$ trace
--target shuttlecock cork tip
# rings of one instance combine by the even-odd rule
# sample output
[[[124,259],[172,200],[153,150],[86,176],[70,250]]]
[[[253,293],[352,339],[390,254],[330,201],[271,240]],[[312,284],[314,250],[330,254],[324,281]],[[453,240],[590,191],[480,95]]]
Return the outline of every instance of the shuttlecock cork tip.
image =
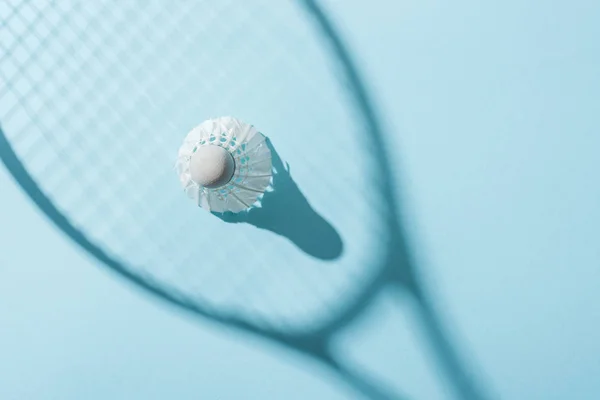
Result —
[[[226,185],[232,178],[235,168],[235,162],[231,153],[224,148],[216,145],[207,145],[197,147],[196,151],[192,154],[190,161],[190,171],[191,179],[199,185],[209,188],[217,188]]]

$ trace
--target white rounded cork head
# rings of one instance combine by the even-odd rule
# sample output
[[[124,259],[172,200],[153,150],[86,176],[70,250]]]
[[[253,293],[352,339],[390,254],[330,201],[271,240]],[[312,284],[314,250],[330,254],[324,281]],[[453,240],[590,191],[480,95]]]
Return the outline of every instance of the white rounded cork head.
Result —
[[[198,147],[191,157],[189,169],[192,180],[199,185],[208,188],[217,188],[226,185],[232,178],[235,168],[235,162],[231,153],[224,148],[216,145],[206,145]]]

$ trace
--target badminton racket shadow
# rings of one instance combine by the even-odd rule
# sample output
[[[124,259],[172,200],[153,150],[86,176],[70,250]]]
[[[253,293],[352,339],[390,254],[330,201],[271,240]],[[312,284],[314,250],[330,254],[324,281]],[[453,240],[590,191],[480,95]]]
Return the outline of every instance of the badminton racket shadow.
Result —
[[[346,86],[362,115],[373,144],[373,151],[378,154],[380,177],[378,187],[387,203],[386,209],[390,214],[386,220],[388,224],[388,245],[386,261],[378,277],[374,279],[371,285],[355,303],[349,306],[355,310],[348,309],[339,320],[327,327],[327,332],[320,333],[326,336],[346,325],[373,301],[380,285],[390,284],[398,289],[411,295],[418,305],[422,324],[441,371],[447,378],[450,385],[454,390],[456,398],[468,400],[483,400],[488,398],[487,390],[473,377],[473,371],[463,359],[451,342],[439,315],[419,278],[417,265],[408,245],[409,241],[404,230],[401,212],[403,207],[396,193],[397,180],[392,178],[390,163],[383,140],[384,135],[379,118],[363,81],[349,51],[338,35],[331,22],[320,6],[313,0],[299,0],[312,17],[326,45],[336,57],[343,76],[348,81]]]
[[[286,348],[320,361],[334,370],[351,386],[371,400],[399,399],[399,395],[363,372],[347,367],[332,346],[338,333],[358,319],[369,307],[384,287],[391,286],[412,296],[418,305],[423,326],[441,370],[454,390],[455,399],[482,400],[488,397],[480,382],[476,380],[473,370],[451,342],[436,308],[420,279],[416,262],[409,247],[401,216],[402,205],[397,197],[397,182],[392,175],[379,118],[373,106],[369,95],[347,48],[335,31],[331,22],[314,0],[297,0],[304,7],[333,58],[352,100],[357,116],[365,126],[370,146],[377,163],[373,190],[380,191],[383,201],[380,212],[384,215],[386,236],[381,238],[385,246],[380,263],[372,266],[376,271],[369,279],[361,283],[361,289],[357,295],[335,309],[335,313],[321,325],[303,330],[287,330],[284,326],[264,325],[240,314],[224,312],[197,302],[193,297],[164,286],[160,281],[138,273],[123,260],[117,259],[74,225],[68,214],[57,207],[36,181],[16,154],[4,133],[0,129],[0,157],[21,187],[54,224],[76,243],[105,265],[149,292],[198,316],[272,340]],[[257,210],[251,217],[248,213],[246,222],[286,237],[307,253],[322,259],[334,259],[342,254],[343,246],[340,236],[332,226],[314,211],[273,150],[277,191],[264,198],[264,210]],[[285,204],[288,210],[290,206],[289,201],[293,203],[299,213],[308,219],[303,224],[286,222],[285,218],[296,218],[291,215],[287,216],[277,209]],[[309,234],[321,239],[316,242]]]
[[[266,143],[271,152],[274,173],[273,174],[272,190],[265,193],[261,201],[261,206],[252,208],[248,211],[239,213],[212,213],[217,217],[228,223],[247,223],[285,237],[295,244],[300,249],[311,256],[324,260],[332,260],[337,258],[343,253],[343,242],[341,236],[333,226],[314,210],[296,183],[292,178],[288,164],[284,165],[271,141],[267,139]]]

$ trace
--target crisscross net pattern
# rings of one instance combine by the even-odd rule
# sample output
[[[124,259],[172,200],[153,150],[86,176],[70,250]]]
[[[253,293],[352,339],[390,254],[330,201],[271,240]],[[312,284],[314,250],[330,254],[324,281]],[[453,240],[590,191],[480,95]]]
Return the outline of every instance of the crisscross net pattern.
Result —
[[[209,311],[236,315],[255,325],[284,330],[304,330],[326,322],[350,299],[358,294],[376,269],[385,237],[378,190],[374,187],[377,155],[372,154],[360,111],[354,106],[351,90],[311,20],[297,3],[262,1],[187,1],[183,2],[116,0],[78,1],[7,0],[0,3],[0,124],[13,149],[44,193],[78,230],[139,278],[159,282],[161,290],[181,296]],[[185,133],[205,119],[230,114],[252,124],[271,139],[280,156],[290,165],[292,177],[316,213],[330,222],[343,238],[344,252],[338,259],[326,261],[305,254],[287,237],[247,224],[228,224],[195,206],[183,193],[173,166]]]

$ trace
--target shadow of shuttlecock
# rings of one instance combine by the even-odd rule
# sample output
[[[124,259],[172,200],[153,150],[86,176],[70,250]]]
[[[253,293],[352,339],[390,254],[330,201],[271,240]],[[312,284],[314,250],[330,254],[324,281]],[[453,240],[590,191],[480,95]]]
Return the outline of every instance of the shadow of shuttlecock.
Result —
[[[212,213],[226,223],[247,223],[283,236],[292,242],[300,249],[311,256],[324,260],[334,260],[342,254],[343,248],[343,242],[341,236],[332,225],[314,210],[290,174],[289,165],[283,163],[271,141],[267,138],[266,143],[272,153],[273,177],[272,190],[265,193],[261,201],[261,206],[252,208],[245,212],[237,213]]]

